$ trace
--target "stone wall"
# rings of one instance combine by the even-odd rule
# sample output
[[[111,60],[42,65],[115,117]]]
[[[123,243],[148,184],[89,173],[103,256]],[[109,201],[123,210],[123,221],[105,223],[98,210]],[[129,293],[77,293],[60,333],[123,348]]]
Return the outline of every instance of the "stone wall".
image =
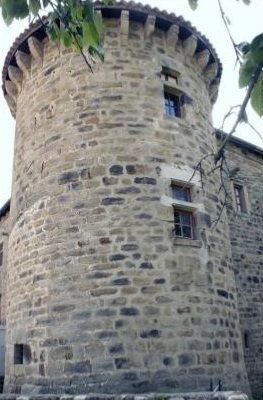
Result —
[[[243,213],[237,212],[233,206],[229,210],[229,222],[233,261],[238,292],[238,302],[245,353],[245,360],[252,391],[253,395],[258,396],[262,398],[263,394],[263,207],[262,198],[263,176],[262,172],[263,166],[263,157],[262,150],[258,151],[253,151],[234,143],[228,146],[228,157],[231,167],[238,167],[239,170],[233,178],[233,182],[243,186],[247,192],[246,201],[247,210]]]

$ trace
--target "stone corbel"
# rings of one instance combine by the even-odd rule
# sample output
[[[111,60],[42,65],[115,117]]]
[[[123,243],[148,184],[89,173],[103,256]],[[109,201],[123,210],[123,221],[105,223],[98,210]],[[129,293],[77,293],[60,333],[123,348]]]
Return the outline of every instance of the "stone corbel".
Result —
[[[4,96],[7,103],[11,112],[12,116],[15,117],[16,109],[16,103],[14,99],[7,94],[4,95]]]
[[[156,17],[153,15],[148,15],[148,17],[147,17],[144,29],[144,38],[146,39],[150,39],[154,32],[155,27]]]
[[[198,52],[195,56],[196,62],[199,68],[202,70],[206,67],[209,61],[210,55],[210,53],[208,49],[205,49],[205,50]]]
[[[43,45],[39,40],[34,37],[30,37],[28,40],[28,44],[30,52],[35,60],[42,62],[43,60]]]
[[[186,55],[193,56],[196,50],[197,44],[197,37],[194,35],[192,35],[183,41],[183,47]]]
[[[120,27],[121,41],[123,44],[127,43],[129,32],[129,11],[127,10],[122,10],[121,14],[120,23]]]
[[[209,83],[215,79],[217,75],[218,69],[218,64],[215,62],[214,62],[210,64],[204,69],[204,76],[206,83]]]
[[[15,55],[17,64],[22,71],[25,76],[28,77],[30,72],[31,64],[31,56],[19,50],[18,49]]]
[[[14,66],[10,65],[8,68],[8,73],[9,77],[11,80],[16,86],[18,90],[18,92],[20,92],[22,85],[23,74],[22,73],[20,69]]]
[[[17,99],[18,94],[18,90],[16,85],[11,81],[10,80],[6,80],[5,83],[5,88],[7,93],[12,100],[13,100],[15,104]]]
[[[179,30],[179,26],[172,24],[167,32],[167,45],[175,48],[177,44],[178,40]]]

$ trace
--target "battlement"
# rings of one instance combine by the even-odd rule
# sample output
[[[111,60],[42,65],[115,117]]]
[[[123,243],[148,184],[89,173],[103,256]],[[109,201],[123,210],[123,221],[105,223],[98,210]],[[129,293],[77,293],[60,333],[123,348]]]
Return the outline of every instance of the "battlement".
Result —
[[[118,19],[119,31],[118,40],[124,46],[133,34],[132,23],[137,23],[143,26],[142,34],[136,38],[138,46],[144,46],[151,40],[158,39],[160,45],[173,56],[174,51],[179,48],[184,52],[186,58],[191,58],[195,65],[202,75],[209,91],[212,102],[216,100],[222,70],[222,66],[215,51],[209,41],[187,22],[181,17],[153,8],[130,2],[121,1],[111,6],[107,6],[100,2],[95,2],[95,9],[101,13],[106,24],[108,20]],[[7,55],[4,66],[2,75],[4,95],[9,106],[13,116],[15,116],[17,99],[23,85],[23,79],[26,79],[30,74],[31,67],[33,62],[41,64],[45,63],[44,58],[44,47],[46,39],[46,34],[41,22],[37,22],[30,25],[15,41]]]

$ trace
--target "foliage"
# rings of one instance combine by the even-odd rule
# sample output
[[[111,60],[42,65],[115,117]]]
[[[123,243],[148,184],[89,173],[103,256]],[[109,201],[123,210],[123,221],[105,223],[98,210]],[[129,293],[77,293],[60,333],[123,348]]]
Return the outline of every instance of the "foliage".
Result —
[[[248,43],[235,44],[230,33],[230,39],[233,43],[238,60],[240,62],[239,79],[239,87],[242,88],[247,87],[247,91],[249,94],[250,102],[252,107],[261,118],[263,114],[263,33],[255,37],[250,44]],[[224,14],[219,0],[220,11],[229,33],[228,25],[231,23]],[[197,8],[199,0],[188,0],[190,7],[194,10]],[[242,115],[240,113],[240,121],[244,118],[245,112],[245,107],[241,107]],[[242,0],[244,4],[249,5],[252,0]],[[245,101],[247,105],[247,100],[248,100],[246,95]]]
[[[103,60],[102,46],[100,46],[101,36],[103,32],[103,22],[100,14],[95,12],[93,7],[92,0],[4,0],[0,0],[0,6],[5,24],[10,25],[14,19],[22,19],[28,17],[32,22],[36,17],[40,19],[45,27],[51,41],[57,41],[61,40],[66,47],[74,46],[77,49],[82,52],[86,46],[91,56],[97,55]],[[41,18],[41,11],[47,9],[51,12],[47,18]]]
[[[252,79],[257,79],[253,88],[251,92],[251,104],[255,111],[261,116],[263,115],[263,54],[263,34],[260,34],[252,40],[251,44],[247,43],[242,43],[239,47],[242,53],[243,58],[241,66],[239,73],[239,85],[241,88],[245,87],[249,85]]]

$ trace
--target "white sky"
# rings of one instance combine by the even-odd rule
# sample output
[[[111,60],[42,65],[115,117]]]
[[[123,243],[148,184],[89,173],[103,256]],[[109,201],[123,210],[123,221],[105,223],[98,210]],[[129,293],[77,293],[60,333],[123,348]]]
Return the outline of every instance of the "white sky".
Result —
[[[220,128],[223,120],[224,115],[228,112],[230,107],[241,103],[246,91],[238,89],[237,80],[237,70],[234,69],[235,65],[235,57],[233,49],[220,16],[217,0],[199,0],[199,6],[197,10],[193,11],[189,8],[187,0],[139,0],[141,3],[150,5],[169,12],[174,12],[177,16],[182,15],[184,19],[189,21],[203,34],[208,38],[216,50],[223,64],[223,75],[218,99],[213,112],[214,126]],[[262,32],[263,22],[263,4],[262,0],[252,0],[251,5],[247,6],[243,4],[242,0],[221,0],[225,11],[231,22],[230,28],[236,44],[245,41],[250,41],[253,37]],[[2,91],[0,91],[0,207],[11,197],[11,183],[14,133],[15,127],[15,123],[3,98]],[[6,54],[15,39],[19,34],[27,25],[27,21],[16,22],[7,28],[0,17],[0,64],[2,68]],[[242,124],[238,129],[237,133],[240,137],[249,141],[263,148],[263,142],[255,132],[246,124]],[[262,121],[251,109],[248,113],[250,121],[256,128],[263,136]],[[232,122],[229,120],[229,125],[224,127],[226,131],[230,129]]]

